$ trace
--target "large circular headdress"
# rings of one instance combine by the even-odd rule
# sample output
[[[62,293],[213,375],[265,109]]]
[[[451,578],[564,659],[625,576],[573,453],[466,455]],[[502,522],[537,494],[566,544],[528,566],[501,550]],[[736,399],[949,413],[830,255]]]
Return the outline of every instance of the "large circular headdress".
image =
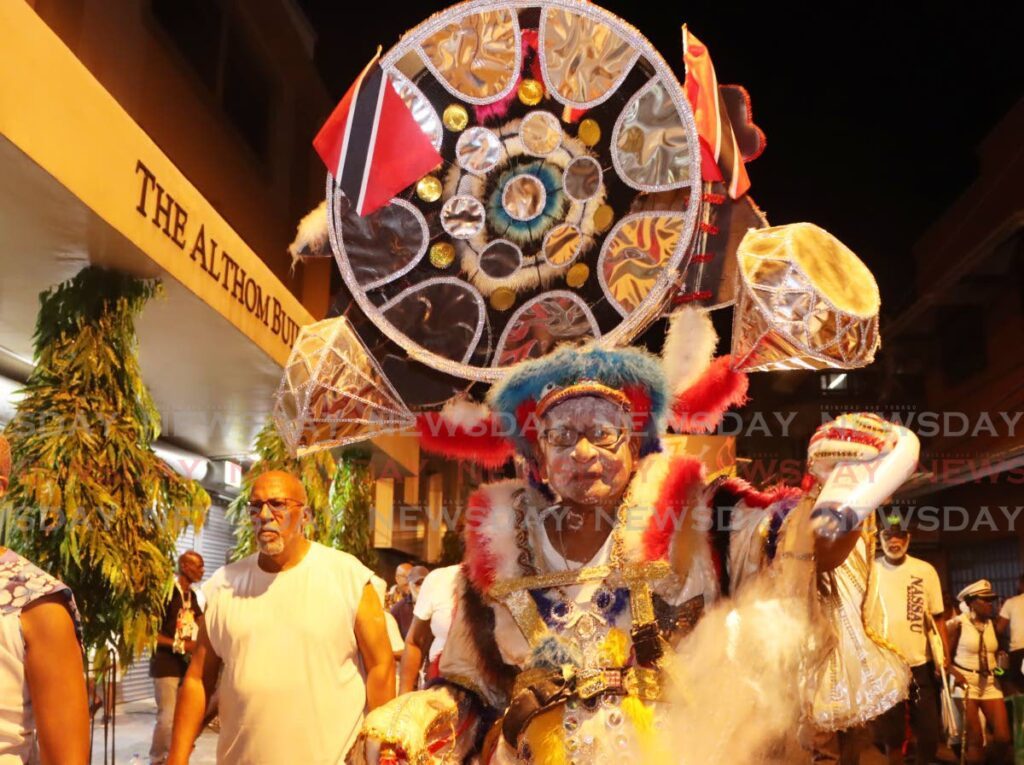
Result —
[[[628,344],[662,314],[684,268],[699,221],[701,190],[700,146],[691,106],[671,69],[640,33],[601,7],[572,0],[472,0],[439,13],[412,30],[379,59],[379,67],[442,161],[371,213],[339,184],[341,170],[327,177],[327,214],[332,247],[345,283],[362,312],[412,359],[467,381],[495,381],[515,362],[544,356],[565,341],[611,347]],[[388,108],[383,94],[375,108]]]

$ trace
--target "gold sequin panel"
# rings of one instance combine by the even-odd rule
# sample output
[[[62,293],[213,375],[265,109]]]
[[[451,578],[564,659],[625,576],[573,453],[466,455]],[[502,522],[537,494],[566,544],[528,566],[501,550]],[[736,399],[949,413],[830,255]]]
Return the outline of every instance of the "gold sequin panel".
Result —
[[[509,10],[492,10],[467,15],[430,36],[422,44],[423,54],[443,81],[458,94],[473,102],[497,98],[508,92],[516,79],[519,44],[519,35],[513,12]]]
[[[601,102],[617,89],[635,62],[638,54],[635,48],[607,25],[595,19],[582,16],[565,9],[546,8],[542,19],[543,33],[542,55],[546,82],[560,100],[576,107],[589,107]]]

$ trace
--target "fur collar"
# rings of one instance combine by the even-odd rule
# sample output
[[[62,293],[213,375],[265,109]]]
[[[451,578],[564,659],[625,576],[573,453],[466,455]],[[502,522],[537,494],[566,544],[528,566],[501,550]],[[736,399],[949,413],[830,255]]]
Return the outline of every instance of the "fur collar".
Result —
[[[625,560],[632,562],[668,560],[679,575],[684,577],[695,557],[709,555],[707,528],[701,526],[704,497],[704,470],[699,460],[688,456],[653,454],[641,459],[625,496],[625,525],[621,530]],[[469,498],[465,536],[465,565],[469,580],[478,591],[487,594],[494,582],[526,576],[520,559],[517,535],[524,535],[532,545],[530,529],[539,523],[538,514],[546,504],[539,494],[517,479],[482,486]],[[522,502],[523,527],[517,524],[515,502]]]

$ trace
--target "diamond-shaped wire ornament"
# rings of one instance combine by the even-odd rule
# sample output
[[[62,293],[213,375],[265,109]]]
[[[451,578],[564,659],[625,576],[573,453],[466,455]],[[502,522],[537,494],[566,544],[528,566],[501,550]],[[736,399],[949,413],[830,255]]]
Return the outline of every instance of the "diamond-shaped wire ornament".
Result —
[[[346,318],[338,317],[303,327],[293,349],[276,395],[273,416],[278,429],[290,451],[299,456],[364,440],[388,433],[404,430],[414,425],[414,418]]]
[[[879,345],[878,318],[880,299],[875,279],[857,256],[829,233],[807,222],[748,231],[737,251],[739,286],[734,316],[732,351],[735,368],[746,371],[763,371],[797,369],[853,369],[870,364]]]

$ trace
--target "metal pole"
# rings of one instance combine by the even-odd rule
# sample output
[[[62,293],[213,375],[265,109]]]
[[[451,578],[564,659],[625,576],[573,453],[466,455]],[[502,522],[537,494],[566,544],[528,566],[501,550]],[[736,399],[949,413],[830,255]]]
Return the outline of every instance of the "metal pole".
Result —
[[[117,664],[116,648],[113,657],[113,668],[111,680],[111,765],[116,765],[116,720]]]
[[[966,765],[967,739],[967,731],[968,727],[967,714],[967,705],[970,691],[969,684],[965,682],[964,689],[964,706],[961,735],[961,742],[960,765]]]

